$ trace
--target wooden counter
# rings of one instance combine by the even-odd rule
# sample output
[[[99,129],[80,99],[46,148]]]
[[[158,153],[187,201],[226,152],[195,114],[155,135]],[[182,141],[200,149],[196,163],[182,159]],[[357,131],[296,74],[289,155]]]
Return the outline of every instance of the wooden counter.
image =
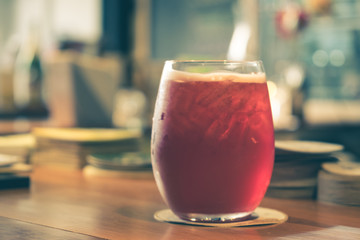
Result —
[[[261,206],[275,209],[285,212],[289,217],[288,222],[275,226],[252,227],[246,228],[219,228],[188,226],[158,222],[152,217],[155,211],[166,208],[160,196],[152,178],[133,178],[127,177],[115,178],[93,177],[84,176],[81,171],[74,171],[45,168],[36,168],[31,176],[31,189],[0,190],[0,239],[7,239],[120,239],[233,239],[360,239],[360,207],[348,207],[307,200],[290,200],[265,198]]]

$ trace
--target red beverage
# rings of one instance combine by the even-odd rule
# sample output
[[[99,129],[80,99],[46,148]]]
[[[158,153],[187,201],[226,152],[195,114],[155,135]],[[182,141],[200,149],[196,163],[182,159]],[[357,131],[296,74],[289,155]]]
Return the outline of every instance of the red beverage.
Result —
[[[163,74],[153,120],[152,151],[152,156],[155,178],[163,197],[171,209],[179,216],[185,216],[192,214],[219,215],[223,214],[244,213],[244,217],[252,212],[260,203],[270,182],[272,172],[274,156],[274,142],[273,125],[268,93],[264,74],[239,74],[227,73],[193,74],[176,71]]]

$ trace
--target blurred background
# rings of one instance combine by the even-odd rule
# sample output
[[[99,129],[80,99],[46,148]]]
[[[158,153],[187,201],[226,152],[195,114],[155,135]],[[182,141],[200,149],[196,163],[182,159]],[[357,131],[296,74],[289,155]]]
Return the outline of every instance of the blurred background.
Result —
[[[262,59],[266,68],[277,139],[294,139],[317,140],[344,144],[346,149],[360,155],[360,1],[352,0],[186,0],[179,1],[157,0],[0,0],[0,134],[16,133],[29,131],[32,126],[131,128],[150,129],[152,112],[164,59],[218,59],[245,60]]]

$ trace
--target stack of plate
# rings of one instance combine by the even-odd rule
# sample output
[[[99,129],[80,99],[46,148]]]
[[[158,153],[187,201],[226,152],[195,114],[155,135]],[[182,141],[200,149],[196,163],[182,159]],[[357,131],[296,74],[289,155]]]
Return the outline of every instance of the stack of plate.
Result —
[[[331,163],[325,163],[322,165],[322,169],[319,173],[318,193],[318,197],[319,201],[333,202],[334,203],[347,205],[360,206],[360,161],[350,154],[344,153],[338,155],[339,162]]]
[[[15,156],[22,162],[28,162],[32,153],[36,147],[36,142],[34,137],[30,134],[12,134],[14,135],[10,135],[2,136],[0,138],[0,154]]]
[[[124,152],[126,153],[112,154],[92,154],[87,157],[87,161],[88,165],[83,169],[84,174],[88,176],[98,176],[115,177],[122,176],[120,177],[141,178],[152,178],[152,168],[150,156],[149,154],[140,152]]]
[[[86,156],[90,154],[101,153],[119,153],[132,151],[136,151],[139,149],[141,134],[139,131],[120,129],[68,128],[36,128],[32,131],[37,143],[37,150],[32,154],[31,161],[36,165],[48,165],[69,168],[82,168],[87,164]]]
[[[30,165],[23,163],[21,157],[12,155],[0,154],[0,189],[7,189],[20,188],[29,187],[30,183],[30,179],[29,175],[32,169]]]
[[[267,192],[267,196],[271,197],[286,198],[315,198],[317,185],[317,177],[322,164],[325,162],[333,162],[337,160],[332,154],[343,149],[342,145],[321,142],[307,141],[275,141],[275,161],[273,173],[270,185]]]

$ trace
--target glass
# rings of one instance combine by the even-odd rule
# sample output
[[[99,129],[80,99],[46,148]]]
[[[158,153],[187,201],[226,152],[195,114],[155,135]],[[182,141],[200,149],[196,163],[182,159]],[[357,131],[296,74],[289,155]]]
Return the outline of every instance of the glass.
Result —
[[[268,92],[265,75],[261,61],[242,62],[234,61],[166,61],[163,70],[154,112],[152,131],[151,152],[154,176],[161,195],[172,211],[180,218],[191,221],[214,222],[226,222],[243,220],[249,217],[264,197],[271,178],[274,160],[274,130]]]

